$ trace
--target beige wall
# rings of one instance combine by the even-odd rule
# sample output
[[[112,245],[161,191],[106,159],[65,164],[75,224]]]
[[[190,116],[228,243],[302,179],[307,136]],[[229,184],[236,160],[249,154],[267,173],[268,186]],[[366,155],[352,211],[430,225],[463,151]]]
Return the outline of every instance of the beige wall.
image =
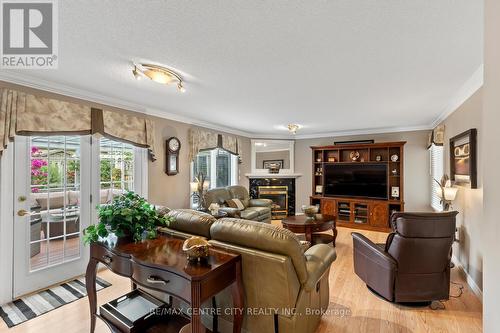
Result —
[[[310,146],[325,145],[332,144],[336,141],[373,139],[377,142],[402,141],[407,141],[405,148],[404,180],[405,182],[405,210],[410,211],[427,211],[431,210],[430,203],[429,157],[427,149],[428,131],[415,131],[411,132],[405,132],[369,135],[337,137],[335,138],[330,137],[326,138],[296,140],[295,147],[295,172],[304,174],[297,179],[296,188],[297,203],[296,206],[299,212],[302,205],[309,204],[309,197],[312,192],[312,158]]]
[[[484,52],[485,59],[484,64],[484,71],[485,77],[483,95],[483,121],[484,163],[483,171],[484,185],[484,219],[481,226],[484,237],[484,269],[483,276],[484,332],[489,333],[498,332],[500,325],[500,305],[499,301],[500,295],[500,261],[499,257],[500,251],[500,221],[499,217],[500,195],[500,154],[497,149],[500,145],[500,133],[499,128],[500,120],[500,45],[498,31],[500,31],[500,0],[486,0],[484,11],[485,15]]]
[[[290,152],[291,151],[287,150],[285,151],[263,152],[257,152],[256,155],[256,163],[255,168],[258,169],[263,169],[263,161],[270,160],[283,160],[283,169],[289,169],[290,167]]]
[[[157,160],[154,162],[149,161],[149,201],[155,204],[168,206],[174,208],[185,208],[189,207],[189,202],[190,162],[188,159],[188,130],[192,125],[155,117],[153,117],[155,125],[157,152]],[[165,158],[166,140],[173,136],[178,137],[181,143],[179,166],[179,172],[177,175],[169,176],[165,173]],[[240,183],[248,188],[248,181],[244,174],[250,172],[251,157],[250,154],[250,139],[242,137],[240,137],[241,147],[241,155],[242,162],[239,166],[239,175]]]
[[[459,212],[457,219],[457,226],[460,226],[460,242],[454,245],[454,255],[460,262],[464,269],[471,277],[479,288],[482,289],[483,262],[483,246],[481,235],[481,230],[483,218],[483,155],[482,150],[485,143],[483,139],[482,109],[483,105],[483,90],[479,89],[443,122],[445,126],[445,149],[444,153],[445,161],[444,173],[450,175],[449,144],[450,138],[472,128],[478,129],[478,189],[471,189],[466,186],[460,186],[453,208]]]

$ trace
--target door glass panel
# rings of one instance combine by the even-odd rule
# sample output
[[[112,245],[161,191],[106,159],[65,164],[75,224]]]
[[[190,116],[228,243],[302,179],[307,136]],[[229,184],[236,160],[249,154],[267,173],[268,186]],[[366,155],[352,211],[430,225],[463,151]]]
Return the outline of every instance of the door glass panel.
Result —
[[[30,198],[30,271],[36,270],[63,263],[80,257],[80,246],[79,237],[75,238],[79,241],[71,241],[73,245],[71,255],[67,255],[66,250],[70,248],[67,243],[71,235],[72,239],[80,235],[80,152],[81,142],[79,136],[52,136],[48,137],[30,137],[31,175]]]
[[[132,145],[112,140],[105,138],[101,138],[100,141],[100,196],[101,203],[109,202],[116,196],[127,191],[134,191],[134,148]]]

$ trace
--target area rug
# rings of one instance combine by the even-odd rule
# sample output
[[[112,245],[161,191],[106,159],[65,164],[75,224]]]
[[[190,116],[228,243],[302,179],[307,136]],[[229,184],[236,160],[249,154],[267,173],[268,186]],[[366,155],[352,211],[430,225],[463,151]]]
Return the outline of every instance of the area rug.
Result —
[[[65,305],[86,296],[85,278],[82,277],[66,283],[26,296],[4,305],[0,306],[0,316],[5,322],[9,328],[15,326]],[[112,285],[108,282],[98,277],[97,276],[96,287],[97,291],[104,289]]]

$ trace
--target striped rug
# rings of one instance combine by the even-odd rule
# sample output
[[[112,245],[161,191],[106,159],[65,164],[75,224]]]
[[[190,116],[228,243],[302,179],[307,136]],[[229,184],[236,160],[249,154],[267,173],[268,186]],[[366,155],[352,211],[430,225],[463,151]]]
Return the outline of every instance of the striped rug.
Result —
[[[0,306],[0,316],[5,322],[9,328],[17,325],[79,299],[87,295],[85,285],[85,278],[82,277],[71,281],[39,292],[19,299],[7,304]],[[112,285],[97,276],[96,286],[97,292]]]

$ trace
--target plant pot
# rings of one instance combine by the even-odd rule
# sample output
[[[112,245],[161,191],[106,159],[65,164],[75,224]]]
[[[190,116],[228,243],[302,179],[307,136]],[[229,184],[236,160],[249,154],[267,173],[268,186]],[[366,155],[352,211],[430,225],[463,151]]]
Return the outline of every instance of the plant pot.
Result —
[[[117,244],[124,244],[134,242],[133,235],[130,231],[128,231],[128,230],[123,233],[125,234],[119,237],[117,235]]]

